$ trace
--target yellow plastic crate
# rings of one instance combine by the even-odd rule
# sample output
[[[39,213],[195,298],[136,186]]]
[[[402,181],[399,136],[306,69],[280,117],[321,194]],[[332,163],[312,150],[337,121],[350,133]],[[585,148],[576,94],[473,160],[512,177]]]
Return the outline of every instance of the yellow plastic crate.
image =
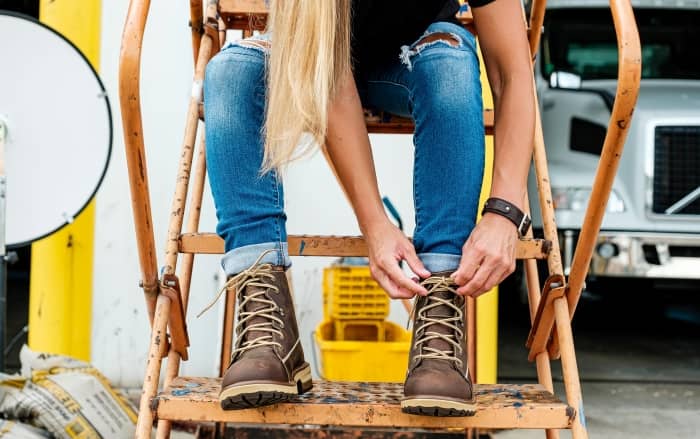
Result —
[[[323,276],[323,289],[324,317],[328,320],[337,320],[356,319],[365,320],[372,319],[383,320],[389,315],[389,299],[387,295],[372,277],[368,266],[350,266],[338,265],[325,268]]]
[[[383,322],[384,341],[376,341],[376,329],[372,328],[366,331],[359,330],[359,325],[353,333],[359,339],[338,341],[334,339],[334,323],[330,321],[325,321],[317,326],[314,337],[320,356],[319,372],[324,379],[340,381],[387,382],[403,382],[406,374],[411,333],[400,326],[391,322]]]
[[[386,321],[382,320],[365,320],[346,319],[342,320],[332,320],[334,328],[332,339],[336,341],[368,340],[375,341],[385,341],[386,331]]]

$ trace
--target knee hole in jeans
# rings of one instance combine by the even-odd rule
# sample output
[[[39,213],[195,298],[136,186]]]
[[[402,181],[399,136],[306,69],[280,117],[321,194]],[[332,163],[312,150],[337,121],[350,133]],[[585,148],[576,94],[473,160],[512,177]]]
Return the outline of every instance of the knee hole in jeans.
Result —
[[[258,50],[264,53],[268,53],[271,47],[270,41],[269,40],[254,38],[256,37],[253,37],[241,40],[234,43],[242,47],[246,47]]]
[[[436,45],[445,45],[454,48],[458,48],[463,42],[461,37],[455,33],[447,32],[433,32],[427,34],[420,38],[417,42],[410,46],[402,46],[400,57],[402,63],[406,65],[409,71],[413,70],[412,58],[420,53],[427,48]]]
[[[420,51],[427,45],[432,43],[441,42],[449,45],[453,47],[458,47],[461,42],[461,38],[454,34],[447,32],[436,32],[427,35],[423,37],[414,45],[416,50]]]

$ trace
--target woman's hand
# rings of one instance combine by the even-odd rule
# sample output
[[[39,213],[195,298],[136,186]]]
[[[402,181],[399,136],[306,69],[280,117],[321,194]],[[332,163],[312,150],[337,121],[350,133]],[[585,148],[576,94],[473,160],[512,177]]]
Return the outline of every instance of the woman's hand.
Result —
[[[428,278],[430,274],[416,255],[413,245],[399,229],[387,220],[368,228],[364,233],[368,247],[371,273],[374,278],[388,294],[392,299],[408,299],[418,295],[427,295],[427,290],[418,283],[406,276],[400,267],[400,261],[405,260],[413,272],[422,278]]]
[[[501,216],[487,213],[477,225],[463,247],[463,252],[459,267],[452,277],[459,286],[457,292],[462,295],[476,297],[488,291],[501,282],[515,270],[515,254],[518,237],[517,231],[513,223]]]

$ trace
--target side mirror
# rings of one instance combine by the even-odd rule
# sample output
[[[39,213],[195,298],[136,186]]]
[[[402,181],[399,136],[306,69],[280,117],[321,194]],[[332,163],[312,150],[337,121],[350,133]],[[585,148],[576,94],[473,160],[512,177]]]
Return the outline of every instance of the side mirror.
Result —
[[[581,77],[574,73],[563,71],[554,71],[550,76],[550,87],[555,89],[576,90],[581,89],[582,81]]]
[[[555,71],[550,76],[550,88],[560,90],[564,90],[576,92],[596,94],[601,97],[609,111],[612,112],[614,104],[615,96],[610,92],[604,89],[582,88],[582,77],[574,73],[563,71]]]

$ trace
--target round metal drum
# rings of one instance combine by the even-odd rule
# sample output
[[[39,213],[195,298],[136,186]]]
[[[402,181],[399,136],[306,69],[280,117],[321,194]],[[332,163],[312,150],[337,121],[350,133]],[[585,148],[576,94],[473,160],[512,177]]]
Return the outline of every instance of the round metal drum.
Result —
[[[79,50],[59,34],[33,19],[14,14],[0,13],[0,123],[4,123],[7,129],[7,138],[5,144],[5,169],[7,180],[6,242],[9,247],[23,245],[53,233],[74,219],[87,205],[94,195],[104,176],[110,156],[112,139],[112,126],[109,102],[99,77]]]

